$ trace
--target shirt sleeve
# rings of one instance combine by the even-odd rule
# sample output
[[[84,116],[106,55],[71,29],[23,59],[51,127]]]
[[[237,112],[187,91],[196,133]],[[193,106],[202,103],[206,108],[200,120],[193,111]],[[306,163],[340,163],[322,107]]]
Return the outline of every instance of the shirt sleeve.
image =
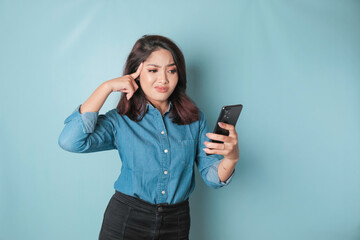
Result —
[[[235,169],[231,176],[224,182],[220,181],[218,174],[218,166],[223,158],[223,156],[217,154],[207,155],[203,148],[206,148],[204,141],[208,141],[210,140],[206,135],[206,133],[210,132],[205,115],[199,110],[200,116],[200,122],[199,141],[197,150],[196,163],[201,176],[206,184],[211,187],[216,189],[224,186],[230,183],[235,172]]]
[[[94,152],[115,149],[117,148],[114,140],[115,130],[116,132],[114,125],[112,121],[112,117],[113,111],[109,111],[105,114],[100,114],[100,116],[98,112],[86,112],[81,114],[80,111],[81,104],[65,119],[64,123],[65,125],[58,139],[58,143],[61,148],[69,152],[84,153]]]

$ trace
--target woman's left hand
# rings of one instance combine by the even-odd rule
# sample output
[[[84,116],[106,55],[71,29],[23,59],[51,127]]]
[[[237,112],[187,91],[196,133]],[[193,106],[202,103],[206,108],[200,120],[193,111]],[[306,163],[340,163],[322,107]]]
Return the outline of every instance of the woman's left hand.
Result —
[[[225,157],[224,158],[236,161],[239,159],[239,155],[238,138],[235,127],[233,125],[220,122],[219,123],[220,127],[229,131],[229,136],[222,135],[213,133],[207,133],[206,135],[209,139],[216,140],[224,142],[225,143],[219,143],[209,142],[205,141],[204,143],[207,148],[204,148],[204,151],[209,154],[217,154],[222,155]]]

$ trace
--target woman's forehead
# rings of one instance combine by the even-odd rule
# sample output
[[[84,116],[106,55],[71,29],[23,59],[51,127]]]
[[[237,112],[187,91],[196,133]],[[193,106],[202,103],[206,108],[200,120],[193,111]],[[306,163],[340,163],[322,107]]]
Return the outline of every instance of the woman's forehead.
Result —
[[[170,51],[164,49],[160,49],[153,52],[150,55],[145,61],[145,66],[150,65],[156,65],[157,67],[162,66],[170,66],[175,65],[172,55]]]

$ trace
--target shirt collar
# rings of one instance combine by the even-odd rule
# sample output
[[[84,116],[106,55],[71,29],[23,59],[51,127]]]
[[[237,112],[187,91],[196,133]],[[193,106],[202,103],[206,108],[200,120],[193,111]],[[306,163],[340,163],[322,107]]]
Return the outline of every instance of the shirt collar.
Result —
[[[151,110],[155,110],[156,109],[157,110],[151,103],[147,102],[146,109],[147,107],[147,111]],[[169,112],[172,105],[172,103],[169,99],[169,105],[167,110],[164,114],[164,115],[168,112]]]

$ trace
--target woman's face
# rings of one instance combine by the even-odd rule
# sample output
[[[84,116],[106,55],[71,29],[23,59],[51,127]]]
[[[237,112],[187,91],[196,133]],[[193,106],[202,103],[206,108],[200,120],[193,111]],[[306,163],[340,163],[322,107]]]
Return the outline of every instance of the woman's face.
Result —
[[[167,50],[163,49],[159,49],[151,53],[149,57],[144,61],[144,65],[140,75],[140,85],[148,100],[155,104],[160,104],[168,101],[169,96],[171,95],[175,88],[177,84],[178,80],[178,74],[176,66],[171,53]]]

